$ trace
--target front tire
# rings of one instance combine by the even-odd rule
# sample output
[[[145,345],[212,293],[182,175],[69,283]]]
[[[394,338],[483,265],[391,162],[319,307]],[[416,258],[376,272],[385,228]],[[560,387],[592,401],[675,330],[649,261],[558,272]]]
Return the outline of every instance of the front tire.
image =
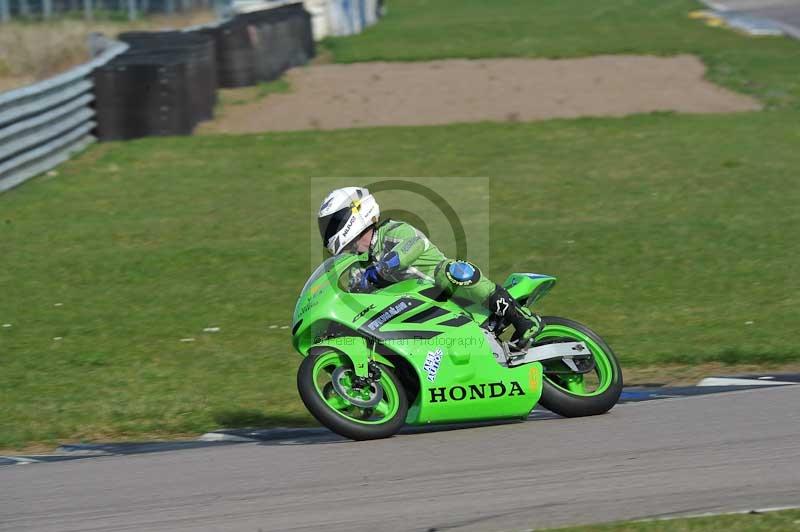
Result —
[[[403,387],[390,368],[381,365],[381,377],[368,389],[350,386],[351,379],[355,376],[352,363],[348,357],[336,351],[326,351],[306,356],[298,369],[297,380],[298,392],[307,409],[320,423],[339,435],[355,440],[365,440],[387,438],[397,433],[404,424],[408,408],[407,396]]]
[[[542,395],[539,403],[549,410],[564,417],[579,417],[603,414],[609,410],[617,403],[623,388],[623,379],[619,362],[608,344],[596,333],[584,325],[569,319],[551,316],[542,317],[544,325],[542,330],[536,338],[536,342],[583,341],[591,351],[594,358],[594,375],[586,375],[563,373],[566,367],[561,361],[545,364]],[[586,382],[591,379],[597,382],[597,386],[589,389]]]

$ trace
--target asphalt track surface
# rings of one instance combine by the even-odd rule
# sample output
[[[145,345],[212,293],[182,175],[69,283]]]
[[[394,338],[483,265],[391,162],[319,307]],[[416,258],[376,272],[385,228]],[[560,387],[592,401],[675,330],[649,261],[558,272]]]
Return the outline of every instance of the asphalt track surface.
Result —
[[[689,513],[800,505],[800,385],[780,387],[619,405],[607,415],[576,419],[544,418],[511,424],[403,435],[388,440],[361,442],[323,440],[276,444],[249,443],[197,449],[0,468],[0,531],[199,531],[344,530],[512,530]]]
[[[800,39],[800,0],[700,0],[711,8],[719,11],[744,15],[773,21],[779,24],[787,35]]]

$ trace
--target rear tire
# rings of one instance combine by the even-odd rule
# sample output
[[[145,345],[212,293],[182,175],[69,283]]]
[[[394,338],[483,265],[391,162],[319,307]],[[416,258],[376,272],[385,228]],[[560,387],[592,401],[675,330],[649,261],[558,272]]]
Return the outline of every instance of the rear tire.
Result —
[[[559,335],[563,338],[586,341],[593,353],[597,370],[605,372],[606,383],[599,393],[592,395],[573,393],[558,384],[558,379],[554,376],[547,377],[546,368],[540,404],[549,410],[564,417],[579,417],[603,414],[611,409],[617,403],[623,388],[623,379],[619,362],[608,344],[596,333],[584,325],[570,319],[550,316],[542,317],[544,325],[542,332],[537,337],[537,342],[544,335]],[[605,376],[599,375],[602,383]]]
[[[303,402],[311,414],[323,425],[339,435],[355,440],[365,440],[387,438],[397,433],[404,425],[408,407],[405,390],[390,368],[381,365],[381,379],[375,382],[381,387],[387,405],[382,407],[389,412],[387,417],[376,421],[358,420],[348,414],[348,409],[356,408],[334,390],[333,386],[329,383],[320,388],[318,382],[322,363],[328,368],[341,366],[352,372],[352,364],[348,358],[342,355],[327,351],[306,356],[298,369],[297,380],[298,391]],[[338,411],[325,397],[332,398],[332,393],[337,395],[333,398],[344,407]],[[376,409],[360,409],[361,414],[371,418]]]

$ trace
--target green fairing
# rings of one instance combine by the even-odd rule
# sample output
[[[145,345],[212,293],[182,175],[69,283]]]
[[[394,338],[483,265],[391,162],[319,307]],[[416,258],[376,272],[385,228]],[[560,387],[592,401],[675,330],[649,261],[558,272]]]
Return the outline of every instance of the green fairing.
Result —
[[[534,274],[514,273],[507,278],[503,285],[508,291],[511,296],[520,301],[525,300],[527,305],[531,306],[548,292],[556,284],[556,278],[551,276]]]
[[[370,294],[349,293],[340,286],[351,266],[360,266],[367,256],[348,254],[330,258],[314,272],[301,293],[293,317],[293,345],[303,355],[332,350],[340,351],[351,360],[357,376],[365,376],[369,359],[391,366],[399,365],[373,351],[377,348],[389,357],[400,357],[408,362],[420,391],[413,400],[406,419],[408,424],[418,424],[526,417],[538,401],[542,391],[542,365],[537,362],[512,368],[502,366],[495,359],[484,331],[478,326],[489,314],[476,304],[473,316],[454,303],[436,301],[420,293],[434,286],[423,280],[407,279]],[[554,282],[554,278],[532,278],[522,274],[513,274],[506,283],[514,297],[521,299],[547,281]],[[414,318],[436,307],[443,309],[437,317],[415,323]],[[425,371],[426,358],[441,354],[437,372]],[[471,318],[449,325],[443,323],[460,317]],[[405,333],[405,338],[392,338]]]

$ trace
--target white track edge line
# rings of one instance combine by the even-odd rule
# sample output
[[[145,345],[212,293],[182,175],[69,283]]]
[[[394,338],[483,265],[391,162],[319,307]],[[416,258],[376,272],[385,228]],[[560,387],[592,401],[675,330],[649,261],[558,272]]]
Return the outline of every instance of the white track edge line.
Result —
[[[790,505],[788,506],[783,506],[737,510],[717,512],[692,513],[683,515],[677,514],[669,516],[638,519],[631,522],[665,521],[680,519],[689,519],[730,515],[738,515],[754,513],[764,513],[800,509],[800,505]]]
[[[33,463],[39,463],[41,461],[28,458],[9,456],[0,456],[0,459],[4,459],[12,461],[16,463],[16,465],[25,465]]]
[[[210,432],[204,434],[197,439],[197,441],[210,442],[256,442],[260,440],[256,439],[224,433]]]
[[[713,377],[708,377],[703,379],[695,386],[699,387],[714,386],[766,386],[789,385],[795,385],[800,383],[788,381],[768,380],[764,380],[741,378]]]

